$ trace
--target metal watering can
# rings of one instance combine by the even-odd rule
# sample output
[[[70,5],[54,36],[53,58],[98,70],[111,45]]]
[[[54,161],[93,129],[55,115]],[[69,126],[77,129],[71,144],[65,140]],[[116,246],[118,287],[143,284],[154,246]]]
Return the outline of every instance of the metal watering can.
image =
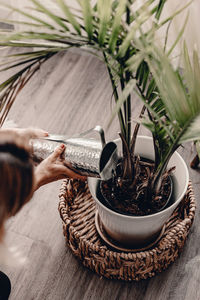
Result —
[[[117,146],[114,142],[110,142],[106,143],[103,128],[98,126],[78,135],[68,138],[66,136],[50,134],[48,137],[32,140],[33,154],[33,159],[39,162],[43,160],[49,156],[61,142],[66,145],[65,156],[65,160],[70,164],[70,168],[76,172],[82,175],[90,177],[98,177],[104,180],[109,180],[113,175],[116,169],[118,161],[118,157]],[[100,137],[99,141],[92,138],[87,138],[85,137],[92,132],[97,132]]]

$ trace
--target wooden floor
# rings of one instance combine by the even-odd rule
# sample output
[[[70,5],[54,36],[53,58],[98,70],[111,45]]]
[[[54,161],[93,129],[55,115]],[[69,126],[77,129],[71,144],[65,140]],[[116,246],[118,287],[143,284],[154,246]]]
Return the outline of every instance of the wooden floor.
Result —
[[[164,272],[151,279],[137,283],[130,283],[108,280],[100,277],[86,268],[76,259],[65,245],[65,240],[63,236],[61,220],[57,210],[59,189],[61,181],[47,185],[36,192],[32,200],[14,217],[7,224],[7,238],[9,246],[15,246],[27,257],[27,261],[24,265],[17,267],[2,266],[1,269],[9,275],[12,283],[12,292],[9,300],[77,300],[82,299],[103,300],[124,299],[145,300],[187,300],[191,299],[196,300],[200,299],[200,217],[198,202],[195,221],[184,249],[179,259]],[[82,132],[98,124],[105,127],[107,123],[111,109],[111,89],[104,65],[94,57],[74,52],[58,55],[44,65],[38,73],[20,94],[9,115],[9,119],[15,121],[20,127],[35,126],[48,130],[49,132],[69,135]],[[200,171],[189,170],[195,191],[196,199],[200,197]],[[190,144],[180,150],[188,163],[193,156],[193,148]],[[106,134],[107,139],[116,138],[115,134],[118,129],[116,120]],[[138,104],[134,108],[138,111]]]

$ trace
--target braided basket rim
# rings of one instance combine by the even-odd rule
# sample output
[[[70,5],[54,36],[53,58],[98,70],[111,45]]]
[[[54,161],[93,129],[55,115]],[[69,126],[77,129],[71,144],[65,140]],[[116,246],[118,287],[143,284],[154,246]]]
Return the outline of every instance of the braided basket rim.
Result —
[[[151,277],[164,270],[179,256],[185,243],[187,237],[194,220],[196,206],[194,194],[191,181],[189,183],[186,195],[172,215],[166,223],[166,228],[164,234],[156,245],[152,249],[135,252],[126,252],[115,250],[106,245],[97,232],[95,225],[95,203],[89,191],[87,184],[78,180],[67,179],[62,182],[59,197],[59,210],[63,225],[63,231],[68,247],[72,250],[73,254],[81,260],[84,265],[104,277],[112,279],[118,279],[128,281],[145,279]]]

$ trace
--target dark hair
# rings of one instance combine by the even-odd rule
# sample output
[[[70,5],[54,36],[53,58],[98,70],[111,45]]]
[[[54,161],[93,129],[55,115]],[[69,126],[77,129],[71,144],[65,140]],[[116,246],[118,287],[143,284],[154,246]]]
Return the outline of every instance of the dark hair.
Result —
[[[33,193],[33,167],[28,151],[12,142],[8,141],[9,142],[0,142],[0,229],[2,226],[4,221],[8,216],[15,215],[20,209],[31,197]]]

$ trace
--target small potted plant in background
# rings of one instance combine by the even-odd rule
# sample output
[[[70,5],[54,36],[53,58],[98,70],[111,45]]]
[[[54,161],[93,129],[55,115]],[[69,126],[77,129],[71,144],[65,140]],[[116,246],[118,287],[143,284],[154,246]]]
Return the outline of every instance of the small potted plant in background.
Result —
[[[110,182],[102,183],[102,192],[107,202],[97,199],[99,215],[104,226],[109,235],[121,243],[134,247],[144,246],[156,238],[165,222],[183,197],[187,189],[188,181],[188,172],[183,160],[175,151],[184,142],[198,139],[200,135],[199,117],[200,111],[200,71],[198,54],[195,50],[192,63],[185,44],[183,53],[184,59],[184,74],[180,74],[178,69],[174,69],[170,59],[170,55],[181,37],[185,27],[186,21],[178,34],[174,43],[167,52],[155,45],[155,37],[158,30],[164,25],[168,23],[187,6],[183,7],[165,20],[160,21],[160,16],[166,0],[147,0],[138,8],[134,10],[134,1],[129,0],[113,1],[107,1],[99,0],[92,4],[90,0],[78,1],[80,10],[70,8],[65,0],[56,0],[61,12],[60,16],[55,14],[38,1],[30,0],[34,6],[33,11],[29,12],[21,11],[16,8],[9,8],[26,17],[29,21],[20,22],[27,28],[20,32],[0,34],[1,39],[0,46],[30,48],[30,51],[24,51],[13,55],[11,61],[7,60],[1,71],[9,69],[20,68],[14,75],[0,85],[1,97],[1,113],[0,124],[4,121],[9,110],[18,93],[42,64],[61,51],[66,51],[73,47],[81,48],[96,55],[105,62],[113,89],[113,94],[116,104],[111,119],[117,114],[120,126],[120,137],[122,148],[121,157],[116,172]],[[132,97],[134,93],[139,96],[144,105],[132,131]],[[141,124],[151,130],[152,138],[138,137],[138,131]],[[89,178],[89,185],[94,198],[98,198],[96,192],[98,181]],[[145,28],[145,23],[150,20],[150,27]],[[172,193],[175,200],[169,200]]]

